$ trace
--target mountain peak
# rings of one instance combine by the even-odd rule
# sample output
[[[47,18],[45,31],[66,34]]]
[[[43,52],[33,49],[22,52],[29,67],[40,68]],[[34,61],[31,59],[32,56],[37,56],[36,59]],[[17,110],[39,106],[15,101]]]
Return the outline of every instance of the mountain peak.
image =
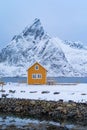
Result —
[[[27,26],[22,33],[24,37],[34,37],[35,40],[38,39],[40,40],[44,34],[44,30],[42,25],[40,21],[40,19],[36,18],[31,26]]]
[[[33,24],[40,25],[41,25],[41,23],[40,19],[36,18],[35,17]]]

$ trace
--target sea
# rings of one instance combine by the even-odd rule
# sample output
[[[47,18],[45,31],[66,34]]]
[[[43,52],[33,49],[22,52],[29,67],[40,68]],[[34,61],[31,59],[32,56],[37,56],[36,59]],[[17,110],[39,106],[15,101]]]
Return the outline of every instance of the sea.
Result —
[[[52,80],[56,82],[57,83],[87,83],[87,77],[47,77],[47,80]],[[27,83],[27,77],[2,77],[1,76],[0,81],[7,83],[8,82],[10,82],[17,83],[15,82],[19,83],[17,82],[21,83],[19,82],[23,83],[21,82]]]

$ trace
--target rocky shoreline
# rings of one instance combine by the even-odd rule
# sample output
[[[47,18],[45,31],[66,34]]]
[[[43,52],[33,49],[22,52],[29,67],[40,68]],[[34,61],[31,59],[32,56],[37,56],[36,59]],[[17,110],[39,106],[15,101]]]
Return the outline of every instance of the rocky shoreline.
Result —
[[[61,122],[65,121],[74,122],[81,125],[87,125],[87,103],[78,103],[71,101],[67,102],[63,102],[63,100],[60,100],[56,102],[57,101],[48,101],[38,100],[22,99],[6,98],[0,98],[0,112],[3,112],[7,114],[7,113],[11,113],[17,115],[24,116],[28,116],[32,117],[48,119],[56,121]]]

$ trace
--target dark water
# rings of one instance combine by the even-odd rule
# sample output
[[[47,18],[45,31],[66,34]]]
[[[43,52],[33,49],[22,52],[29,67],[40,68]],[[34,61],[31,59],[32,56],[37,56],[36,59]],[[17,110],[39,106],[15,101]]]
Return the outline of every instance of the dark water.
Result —
[[[53,80],[58,83],[87,83],[87,77],[49,77],[46,79],[50,80],[49,79]],[[7,82],[15,82],[13,83],[17,82],[21,82],[26,83],[27,81],[27,77],[2,77],[1,79],[0,77],[0,81]]]
[[[56,82],[63,83],[87,83],[87,77],[55,77],[54,79]]]
[[[28,117],[27,118],[23,117],[19,117],[11,115],[0,114],[0,130],[87,130],[87,127],[86,126],[84,127],[77,125],[75,125],[71,123],[67,123],[65,122],[61,123],[52,121],[44,120],[33,119]]]
[[[17,81],[17,83],[20,82],[18,83],[22,82],[20,83],[25,82],[23,83],[27,82],[27,77],[2,77],[1,76],[0,81],[7,82],[5,83],[10,82],[16,83]]]

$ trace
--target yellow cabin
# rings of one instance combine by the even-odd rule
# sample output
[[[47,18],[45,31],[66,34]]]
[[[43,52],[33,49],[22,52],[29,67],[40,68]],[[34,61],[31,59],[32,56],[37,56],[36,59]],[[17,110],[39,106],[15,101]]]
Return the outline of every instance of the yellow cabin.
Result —
[[[41,65],[37,62],[31,66],[27,71],[27,83],[30,84],[46,84],[47,80],[46,82],[47,79],[47,75],[46,77],[47,73],[47,70]]]

